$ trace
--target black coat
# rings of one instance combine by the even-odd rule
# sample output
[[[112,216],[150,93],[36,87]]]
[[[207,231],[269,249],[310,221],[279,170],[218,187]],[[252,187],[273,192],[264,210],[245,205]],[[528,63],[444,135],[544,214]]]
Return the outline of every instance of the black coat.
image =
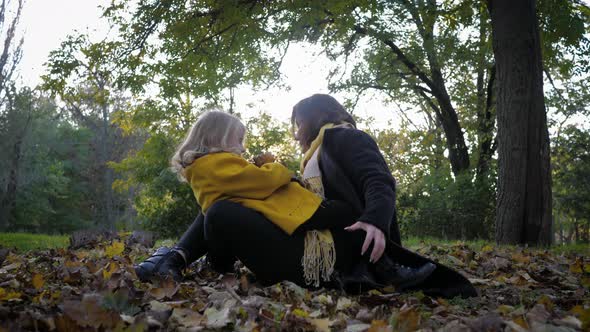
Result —
[[[408,250],[401,246],[400,234],[396,216],[395,201],[395,181],[375,141],[368,135],[360,130],[347,128],[335,128],[326,130],[321,148],[319,164],[326,198],[345,201],[351,205],[359,216],[357,220],[372,224],[384,232],[388,239],[385,252],[392,260],[404,265],[416,267],[421,266],[428,262],[433,262],[438,266],[430,277],[418,287],[428,294],[436,296],[452,297],[459,295],[465,297],[478,295],[476,290],[464,276],[454,270]],[[361,268],[354,271],[366,271],[369,267]],[[366,279],[366,275],[359,279]],[[364,260],[361,264],[367,264]]]

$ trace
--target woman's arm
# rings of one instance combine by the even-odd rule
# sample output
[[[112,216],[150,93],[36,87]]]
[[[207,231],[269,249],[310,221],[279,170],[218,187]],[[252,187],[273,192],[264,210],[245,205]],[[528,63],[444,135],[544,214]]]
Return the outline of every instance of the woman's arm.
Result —
[[[335,160],[359,192],[364,202],[364,208],[359,220],[373,225],[389,236],[391,221],[395,212],[395,181],[383,158],[375,141],[367,134],[359,130],[351,129],[333,129],[326,131],[323,147],[324,151],[330,153],[330,157]]]
[[[379,259],[385,250],[386,234],[389,236],[391,221],[395,212],[395,181],[384,160],[374,140],[368,135],[362,131],[350,129],[336,129],[327,131],[323,146],[324,151],[329,151],[330,155],[338,164],[362,196],[364,203],[364,208],[358,222],[345,229],[352,231],[363,229],[366,233],[366,239],[360,251],[363,255],[372,242],[373,246],[370,259],[373,263]]]

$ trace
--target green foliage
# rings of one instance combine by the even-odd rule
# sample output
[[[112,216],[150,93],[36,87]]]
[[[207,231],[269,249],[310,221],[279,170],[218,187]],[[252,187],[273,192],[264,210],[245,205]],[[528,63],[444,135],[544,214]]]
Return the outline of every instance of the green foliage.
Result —
[[[59,118],[55,104],[51,100],[26,89],[16,95],[13,111],[9,112],[6,119],[7,127],[0,135],[3,146],[1,156],[4,164],[0,176],[3,182],[8,180],[10,171],[16,169],[17,173],[15,204],[12,221],[6,230],[51,233],[64,233],[90,226],[91,212],[89,207],[94,204],[92,195],[88,188],[89,182],[87,173],[90,163],[88,157],[90,153],[89,144],[91,137],[87,131],[81,128],[76,128]],[[13,163],[16,156],[20,157],[17,164]]]
[[[442,239],[490,239],[493,231],[495,202],[495,189],[492,182],[485,179],[476,181],[473,172],[466,172],[455,177],[451,174],[448,161],[439,150],[444,149],[440,133],[435,130],[410,130],[406,127],[398,131],[388,129],[373,133],[397,182],[397,202],[398,220],[403,236],[432,237]]]
[[[569,240],[574,233],[577,241],[590,241],[590,140],[590,131],[586,129],[581,129],[575,126],[568,126],[563,128],[559,136],[554,140],[552,153],[553,191],[556,226],[562,241],[570,242],[563,238],[568,236],[562,233],[570,231]]]
[[[130,155],[119,163],[111,163],[111,166],[124,177],[116,181],[113,186],[120,192],[126,192],[130,190],[137,190],[138,192],[134,199],[134,207],[138,215],[138,221],[137,226],[155,232],[164,237],[179,236],[187,227],[197,215],[199,211],[196,201],[188,184],[181,182],[177,175],[173,173],[169,167],[169,162],[175,147],[180,142],[175,142],[173,138],[163,133],[156,133],[147,139],[142,149]]]
[[[495,202],[494,193],[489,187],[475,182],[472,174],[465,173],[453,179],[448,175],[435,172],[426,176],[409,188],[398,193],[398,217],[402,234],[409,236],[424,237],[431,237],[447,239],[491,239],[493,231]]]
[[[279,122],[274,119],[267,113],[259,113],[258,115],[251,118],[247,121],[247,130],[246,147],[247,151],[245,155],[246,158],[251,158],[265,152],[270,152],[274,154],[278,162],[282,163],[294,172],[299,172],[299,165],[300,161],[299,154],[299,148],[292,138],[289,123]]]
[[[53,248],[66,248],[69,244],[69,237],[67,236],[39,234],[21,233],[0,233],[0,246],[6,248],[15,248],[20,251],[41,250]]]

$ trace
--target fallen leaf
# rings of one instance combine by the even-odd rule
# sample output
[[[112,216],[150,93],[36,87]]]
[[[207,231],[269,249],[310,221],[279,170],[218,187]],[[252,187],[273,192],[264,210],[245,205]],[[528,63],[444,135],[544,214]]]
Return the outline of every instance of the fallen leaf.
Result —
[[[490,245],[486,245],[481,248],[481,252],[485,253],[492,252],[494,250],[492,246]]]
[[[346,328],[346,332],[362,332],[367,330],[371,326],[370,324],[358,323],[356,324],[348,325]]]
[[[323,332],[329,332],[331,331],[330,326],[332,322],[328,319],[309,319],[309,320],[313,326],[314,326],[316,331]]]
[[[20,298],[22,294],[19,292],[11,291],[7,291],[3,288],[0,288],[0,301],[6,301],[16,299],[20,299]]]
[[[113,241],[111,245],[107,246],[105,249],[105,255],[110,258],[122,254],[125,248],[124,242],[118,241]]]
[[[172,313],[170,319],[175,321],[180,325],[186,327],[195,327],[201,324],[203,317],[199,313],[189,309],[181,308],[175,308]]]
[[[215,328],[220,329],[226,326],[231,323],[230,312],[230,308],[225,308],[218,310],[212,307],[205,310],[204,316],[206,317],[206,326],[209,328]]]
[[[382,320],[373,320],[367,332],[393,332],[393,330],[391,326],[389,326],[387,322]]]
[[[119,268],[119,265],[115,262],[110,262],[102,271],[102,275],[105,280],[107,280],[111,278],[112,274],[116,272]]]
[[[291,312],[291,313],[296,316],[303,318],[305,318],[309,317],[309,313],[308,313],[304,310],[297,308]]]
[[[155,299],[160,300],[166,298],[170,298],[177,293],[179,287],[172,278],[166,278],[161,280],[158,286],[152,286],[149,291],[149,294],[153,296]]]
[[[36,273],[35,273],[31,279],[32,284],[35,289],[38,290],[42,288],[45,283],[45,281],[42,274]]]
[[[408,308],[403,308],[400,312],[393,316],[392,322],[393,328],[396,331],[406,332],[407,331],[415,331],[420,323],[420,316],[415,308],[410,307]]]
[[[336,309],[338,311],[346,310],[347,309],[351,307],[353,303],[352,302],[349,298],[344,297],[340,297],[337,302]]]

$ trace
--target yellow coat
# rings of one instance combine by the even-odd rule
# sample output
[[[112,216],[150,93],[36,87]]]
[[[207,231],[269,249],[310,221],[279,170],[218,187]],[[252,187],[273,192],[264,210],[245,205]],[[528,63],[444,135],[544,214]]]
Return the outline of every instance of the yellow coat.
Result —
[[[299,183],[291,181],[293,174],[283,165],[276,163],[267,163],[260,167],[255,166],[236,154],[223,152],[210,154],[200,157],[184,170],[185,177],[191,186],[197,201],[204,213],[214,203],[220,200],[230,200],[261,213],[286,232],[290,234],[313,215],[322,201],[318,196],[304,188]]]

